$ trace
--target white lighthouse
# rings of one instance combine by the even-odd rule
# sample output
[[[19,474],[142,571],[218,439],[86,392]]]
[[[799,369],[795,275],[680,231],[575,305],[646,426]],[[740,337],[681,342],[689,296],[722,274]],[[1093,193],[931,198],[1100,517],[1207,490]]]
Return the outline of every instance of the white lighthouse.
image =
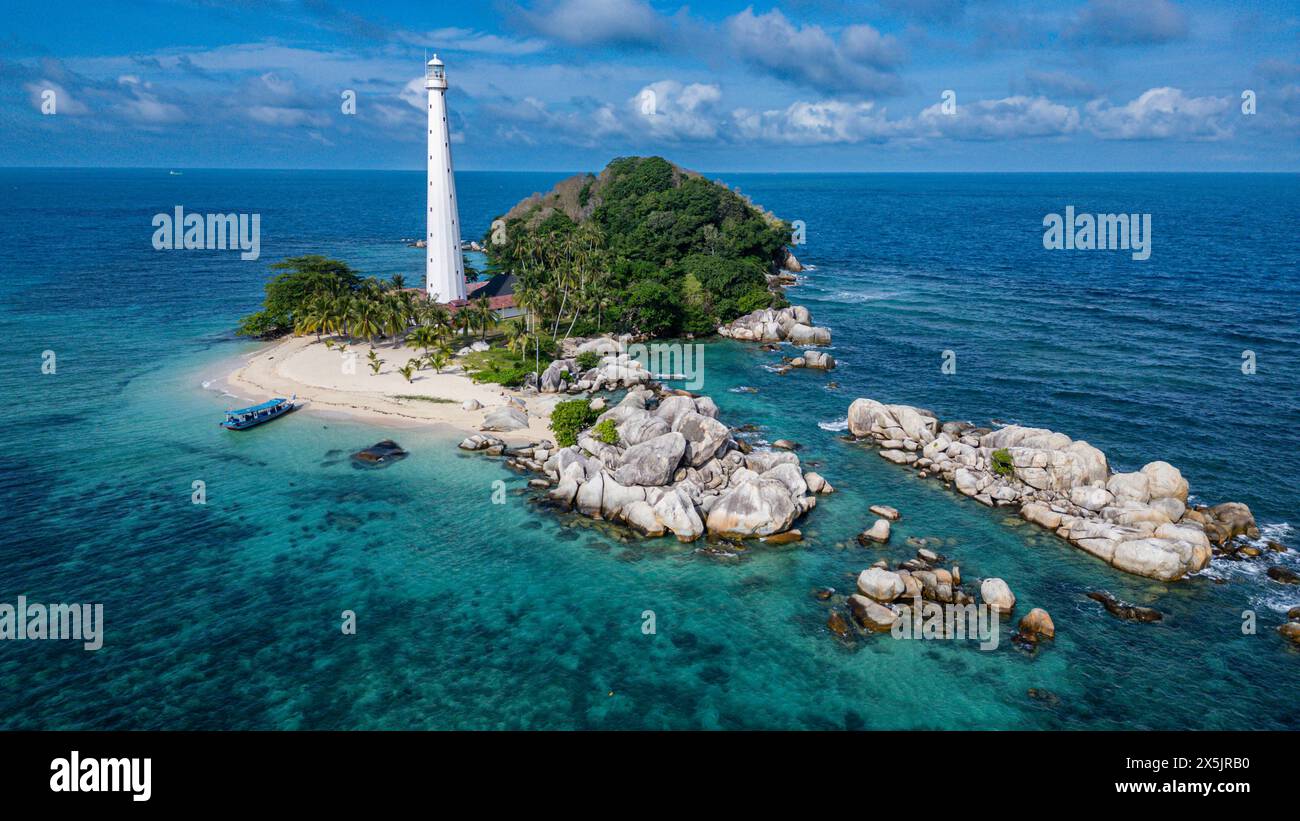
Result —
[[[453,172],[445,95],[448,87],[444,63],[435,55],[426,65],[426,87],[428,94],[428,107],[426,279],[426,292],[432,301],[443,303],[466,298],[466,292],[457,201]]]

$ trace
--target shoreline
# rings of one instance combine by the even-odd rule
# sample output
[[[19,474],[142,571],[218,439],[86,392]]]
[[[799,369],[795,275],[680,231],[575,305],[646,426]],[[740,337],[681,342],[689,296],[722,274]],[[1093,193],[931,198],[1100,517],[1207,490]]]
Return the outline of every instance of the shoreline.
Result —
[[[399,364],[422,353],[404,345],[395,348],[385,343],[372,347],[383,361],[379,374],[372,374],[365,358],[372,346],[366,341],[348,344],[348,354],[356,354],[350,373],[344,356],[337,348],[330,350],[312,337],[291,336],[240,357],[241,363],[236,369],[212,380],[208,385],[242,399],[258,400],[296,395],[302,404],[295,413],[305,410],[327,413],[398,428],[443,428],[449,433],[471,435],[480,432],[486,412],[522,401],[528,406],[528,426],[514,431],[496,431],[492,434],[506,441],[520,443],[550,438],[549,421],[550,403],[535,401],[541,397],[489,383],[477,384],[462,372],[435,373],[425,368],[409,384],[396,370]],[[474,400],[482,407],[470,410],[461,405]]]

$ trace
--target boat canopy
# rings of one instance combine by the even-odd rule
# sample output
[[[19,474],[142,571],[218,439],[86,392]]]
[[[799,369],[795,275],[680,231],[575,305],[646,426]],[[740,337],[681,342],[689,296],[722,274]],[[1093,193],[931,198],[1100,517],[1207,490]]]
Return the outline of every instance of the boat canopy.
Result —
[[[260,404],[240,409],[226,411],[227,416],[232,416],[258,412],[271,409],[284,403],[287,400],[283,398],[275,398]]]

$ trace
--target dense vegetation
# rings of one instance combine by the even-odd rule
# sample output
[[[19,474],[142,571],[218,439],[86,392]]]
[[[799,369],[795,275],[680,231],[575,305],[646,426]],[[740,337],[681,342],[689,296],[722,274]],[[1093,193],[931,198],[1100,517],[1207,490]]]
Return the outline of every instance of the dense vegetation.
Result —
[[[618,330],[659,336],[712,333],[719,324],[778,300],[768,288],[766,276],[784,257],[790,226],[757,208],[726,186],[686,172],[659,157],[615,159],[599,176],[586,175],[565,180],[550,193],[523,201],[504,216],[505,230],[489,231],[484,243],[493,266],[517,273],[516,299],[530,310],[552,337]]]

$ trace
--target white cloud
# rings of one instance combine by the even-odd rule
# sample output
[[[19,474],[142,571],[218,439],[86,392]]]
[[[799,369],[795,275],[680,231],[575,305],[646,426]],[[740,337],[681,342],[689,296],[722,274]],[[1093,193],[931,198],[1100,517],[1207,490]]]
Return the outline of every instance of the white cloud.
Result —
[[[118,84],[128,91],[128,95],[119,99],[113,106],[114,110],[126,119],[146,127],[171,125],[185,121],[187,118],[181,106],[162,100],[155,92],[151,83],[142,82],[136,77],[129,74],[118,78]]]
[[[37,82],[24,84],[24,88],[29,92],[29,99],[34,108],[41,112],[44,102],[44,95],[47,90],[55,93],[54,99],[55,111],[57,115],[78,116],[89,113],[89,109],[86,105],[69,93],[63,85],[46,79]]]
[[[533,97],[485,104],[480,112],[496,123],[496,136],[504,141],[533,145],[559,139],[569,144],[592,147],[607,137],[624,134],[624,124],[610,104],[600,105],[593,109],[559,111],[550,109],[545,102]]]
[[[738,108],[732,115],[737,136],[749,141],[782,144],[816,144],[881,142],[899,133],[897,124],[887,120],[885,113],[871,102],[852,103],[839,101],[804,102],[800,101],[783,109],[758,112]]]
[[[1086,106],[1087,128],[1102,139],[1132,140],[1161,139],[1200,140],[1220,140],[1232,135],[1232,127],[1223,115],[1231,109],[1234,101],[1229,97],[1189,97],[1176,87],[1152,88],[1123,106],[1113,106],[1106,100],[1094,100]]]
[[[954,114],[944,113],[942,103],[933,105],[922,111],[918,117],[918,133],[927,136],[943,136],[961,140],[992,140],[1058,136],[1078,131],[1080,121],[1079,113],[1075,108],[1055,103],[1043,97],[1014,96],[995,100],[981,100],[965,103],[958,100]]]
[[[426,46],[435,50],[457,51],[498,55],[519,56],[534,54],[546,49],[546,43],[540,39],[530,38],[521,40],[464,28],[446,27],[424,32],[401,32],[396,36],[399,41],[421,46]]]
[[[903,50],[892,36],[884,35],[867,25],[852,25],[841,31],[838,41],[818,25],[795,26],[778,9],[756,16],[751,7],[725,21],[723,28],[732,49],[742,61],[779,79],[810,87],[822,92],[845,92],[863,94],[889,93],[898,90],[901,82],[893,71],[904,59]]]
[[[719,121],[716,107],[723,97],[718,85],[695,83],[684,85],[678,81],[664,80],[645,86],[629,102],[628,109],[635,127],[661,139],[677,140],[682,139],[705,140],[717,137]]]

